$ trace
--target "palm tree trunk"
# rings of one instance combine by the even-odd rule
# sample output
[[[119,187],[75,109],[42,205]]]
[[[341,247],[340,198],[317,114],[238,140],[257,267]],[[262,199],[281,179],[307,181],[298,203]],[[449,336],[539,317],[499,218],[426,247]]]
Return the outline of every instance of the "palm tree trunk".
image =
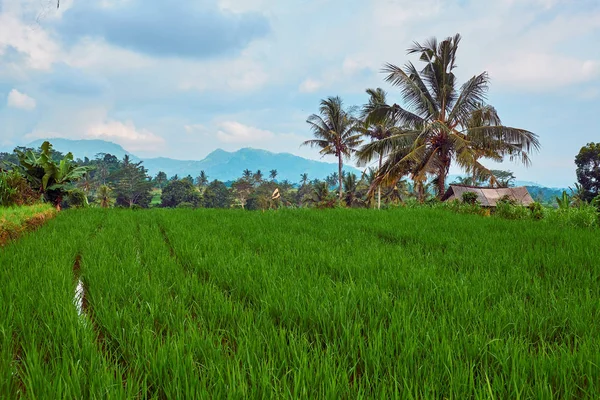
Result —
[[[445,192],[445,188],[446,174],[442,172],[438,177],[438,198],[440,199],[444,196]]]
[[[382,208],[381,207],[381,184],[379,184],[378,187],[378,209]],[[382,161],[382,156],[380,153],[379,158],[379,166],[378,173],[381,173]]]
[[[340,153],[338,156],[338,170],[339,178],[338,176],[339,182],[339,200],[341,203],[343,196],[343,189],[342,185],[343,181],[342,176],[342,169],[343,165],[342,156]]]

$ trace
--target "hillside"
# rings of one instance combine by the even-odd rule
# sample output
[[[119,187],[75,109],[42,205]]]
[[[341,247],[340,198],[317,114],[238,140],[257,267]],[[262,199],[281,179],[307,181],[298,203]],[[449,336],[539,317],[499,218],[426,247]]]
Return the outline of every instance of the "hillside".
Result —
[[[72,152],[76,158],[94,158],[96,154],[103,153],[112,154],[120,158],[128,154],[135,160],[142,160],[150,175],[156,175],[159,171],[163,171],[170,177],[176,174],[181,177],[189,175],[197,176],[203,169],[211,179],[218,179],[224,181],[232,180],[241,176],[243,170],[248,169],[253,171],[261,170],[266,177],[270,170],[274,169],[278,171],[277,179],[298,182],[301,174],[307,173],[310,179],[322,179],[334,172],[337,172],[337,164],[311,160],[288,153],[275,153],[264,150],[249,148],[244,148],[234,152],[228,152],[218,148],[201,160],[180,160],[162,157],[142,159],[128,152],[120,146],[114,143],[100,140],[83,140],[51,139],[50,141],[56,150],[63,152]],[[27,145],[29,147],[39,147],[44,140],[38,140]],[[352,167],[347,167],[343,169],[361,175],[361,171]]]

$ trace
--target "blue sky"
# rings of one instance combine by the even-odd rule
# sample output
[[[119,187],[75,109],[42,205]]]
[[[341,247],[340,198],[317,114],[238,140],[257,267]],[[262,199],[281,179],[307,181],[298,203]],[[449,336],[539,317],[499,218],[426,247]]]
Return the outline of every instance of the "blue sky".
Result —
[[[299,145],[311,135],[305,118],[317,110],[320,98],[340,94],[347,105],[359,105],[366,101],[365,88],[384,87],[392,101],[400,101],[398,90],[384,83],[380,68],[385,62],[403,64],[410,59],[405,51],[413,41],[422,41],[432,36],[443,38],[459,32],[462,36],[457,73],[462,81],[486,69],[492,78],[488,101],[497,108],[504,123],[537,132],[543,145],[529,169],[506,161],[500,168],[513,170],[519,179],[536,181],[549,186],[573,185],[575,178],[573,159],[583,144],[600,140],[600,2],[596,0],[418,0],[204,0],[168,2],[161,0],[62,0],[60,10],[55,9],[55,0],[0,0],[0,148],[8,148],[40,138],[56,137],[112,140],[141,157],[165,156],[182,159],[200,159],[218,147],[232,151],[246,146],[288,152],[319,160],[317,151]]]

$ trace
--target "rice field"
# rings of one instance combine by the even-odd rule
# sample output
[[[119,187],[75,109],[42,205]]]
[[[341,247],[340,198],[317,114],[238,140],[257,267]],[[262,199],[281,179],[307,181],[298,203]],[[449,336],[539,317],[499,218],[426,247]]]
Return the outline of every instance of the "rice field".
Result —
[[[458,214],[436,209],[366,210],[286,210],[265,213],[230,210],[155,210],[141,211],[91,209],[66,211],[39,230],[0,250],[0,398],[375,398],[379,399],[466,398],[600,398],[600,231],[560,227],[528,221],[513,221]]]

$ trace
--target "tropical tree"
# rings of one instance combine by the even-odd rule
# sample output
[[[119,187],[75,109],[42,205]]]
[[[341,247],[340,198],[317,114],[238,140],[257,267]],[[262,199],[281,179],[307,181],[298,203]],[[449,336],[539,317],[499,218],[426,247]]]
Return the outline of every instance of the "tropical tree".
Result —
[[[217,180],[213,180],[206,188],[203,198],[203,203],[204,207],[209,208],[229,208],[231,199],[230,198],[230,192],[223,182]]]
[[[117,197],[117,205],[131,207],[135,205],[143,207],[148,207],[152,197],[151,193],[152,185],[150,178],[147,175],[147,170],[143,167],[142,162],[133,163],[128,155],[125,155],[120,169],[116,174],[116,179],[115,190]]]
[[[96,192],[96,203],[99,204],[101,208],[107,208],[111,207],[114,203],[114,200],[112,196],[112,190],[106,185],[101,185]]]
[[[251,170],[247,169],[246,168],[243,172],[242,177],[249,180],[252,178],[253,174]]]
[[[396,116],[394,112],[382,112],[382,110],[391,110],[387,102],[387,93],[381,88],[375,89],[366,89],[369,96],[369,102],[363,106],[361,116],[364,122],[363,135],[370,139],[370,143],[362,147],[357,153],[359,160],[359,165],[369,162],[374,158],[378,158],[378,170],[381,170],[384,158],[390,150],[383,141],[399,131],[396,126],[397,120]],[[381,209],[381,181],[377,185],[378,198],[377,205]]]
[[[303,186],[307,184],[309,180],[308,175],[307,173],[303,173],[302,175],[301,173],[301,185]]]
[[[161,194],[161,207],[168,207],[172,208],[177,206],[182,203],[187,203],[191,204],[196,208],[201,201],[201,195],[192,183],[186,179],[181,179],[183,180],[173,181],[168,183],[163,190]]]
[[[427,174],[434,175],[438,196],[442,196],[445,190],[446,179],[452,162],[473,175],[492,177],[492,173],[479,162],[480,158],[501,159],[506,156],[523,161],[527,165],[530,151],[540,149],[537,135],[526,130],[502,125],[484,102],[490,81],[487,72],[474,76],[459,88],[454,72],[456,65],[456,55],[461,38],[458,34],[439,43],[435,38],[429,40],[423,45],[416,43],[408,50],[408,54],[418,54],[425,65],[420,71],[410,62],[403,68],[389,63],[384,66],[383,72],[387,73],[386,81],[400,88],[405,107],[396,105],[381,107],[380,113],[395,116],[402,131],[382,141],[381,148],[390,152],[378,175],[378,181],[399,179],[404,174],[411,173],[416,186],[425,185]]]
[[[343,200],[343,184],[342,180],[343,168],[343,160],[350,158],[362,141],[360,136],[361,128],[351,112],[344,109],[342,101],[340,97],[330,97],[321,101],[319,112],[320,115],[314,114],[307,119],[315,138],[304,142],[303,145],[308,145],[312,147],[317,147],[321,149],[320,153],[322,156],[329,155],[334,155],[338,160],[339,201]]]
[[[584,188],[583,200],[590,201],[600,194],[600,143],[588,143],[586,146],[582,147],[575,160],[577,167],[576,173],[579,184]]]
[[[257,170],[256,173],[254,173],[253,177],[254,183],[258,185],[262,183],[263,179],[263,174],[261,170]]]
[[[59,163],[52,159],[52,145],[46,140],[40,148],[40,153],[38,154],[30,150],[26,152],[16,151],[20,164],[16,166],[34,189],[38,190],[45,200],[53,204],[60,211],[60,205],[64,197],[67,193],[71,184],[77,181],[90,171],[92,167],[80,166],[74,163],[72,153],[68,153]]]
[[[276,178],[278,174],[278,171],[275,169],[271,169],[273,170],[270,170],[269,176],[272,181],[274,181]]]
[[[168,180],[166,173],[162,171],[159,171],[154,179],[154,181],[157,187],[161,189],[164,188],[165,184],[169,181]]]
[[[208,183],[208,177],[204,170],[201,170],[199,175],[196,179],[196,185],[201,189],[203,189]]]

